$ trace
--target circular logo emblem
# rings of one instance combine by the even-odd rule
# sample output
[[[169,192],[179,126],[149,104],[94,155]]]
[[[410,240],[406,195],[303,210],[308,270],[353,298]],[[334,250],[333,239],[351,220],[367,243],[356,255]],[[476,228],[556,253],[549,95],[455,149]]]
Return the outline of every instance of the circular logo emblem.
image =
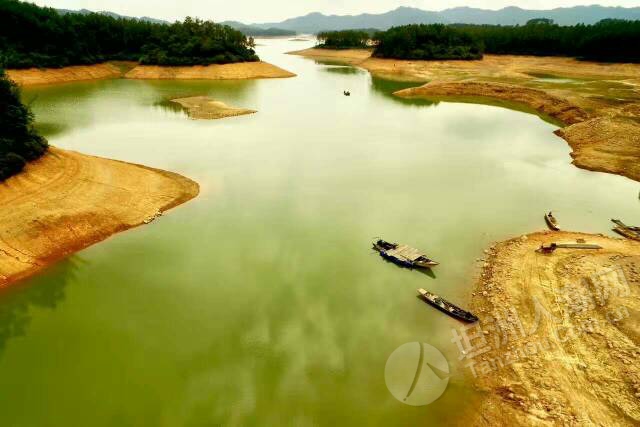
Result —
[[[447,360],[439,350],[426,343],[413,342],[404,344],[396,349],[388,358],[385,368],[385,380],[387,387],[393,396],[401,402],[413,406],[422,406],[427,405],[438,399],[444,393],[449,381],[449,365]]]

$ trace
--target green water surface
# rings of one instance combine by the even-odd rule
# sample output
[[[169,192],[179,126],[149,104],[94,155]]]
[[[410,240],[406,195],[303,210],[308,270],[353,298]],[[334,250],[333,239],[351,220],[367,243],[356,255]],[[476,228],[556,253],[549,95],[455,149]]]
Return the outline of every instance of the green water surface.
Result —
[[[571,165],[568,145],[552,133],[556,126],[530,114],[484,105],[399,100],[389,94],[407,85],[372,78],[366,71],[283,54],[304,47],[300,42],[260,40],[259,56],[299,75],[294,78],[251,81],[156,81],[110,80],[25,89],[23,98],[32,104],[39,126],[54,146],[176,171],[200,183],[201,195],[149,225],[122,233],[80,252],[33,279],[0,294],[0,426],[22,426],[399,425],[444,425],[456,422],[480,398],[464,375],[450,331],[459,324],[415,298],[415,288],[424,287],[463,306],[468,305],[476,262],[490,242],[544,228],[542,213],[553,209],[565,229],[609,233],[611,217],[631,218],[638,213],[637,184],[623,177],[581,170]],[[439,348],[449,360],[452,377],[444,395],[429,406],[413,407],[400,403],[386,389],[385,361],[399,345],[416,340]],[[442,263],[429,274],[403,270],[383,261],[369,249],[376,236],[421,248]],[[258,110],[257,114],[214,121],[194,121],[166,102],[170,98],[204,94],[233,106]]]

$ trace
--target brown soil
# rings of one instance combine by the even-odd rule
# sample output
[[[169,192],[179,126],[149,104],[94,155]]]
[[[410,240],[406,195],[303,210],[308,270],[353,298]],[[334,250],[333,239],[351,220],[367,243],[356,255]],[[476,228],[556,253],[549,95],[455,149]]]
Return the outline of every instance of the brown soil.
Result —
[[[538,232],[496,244],[486,252],[488,256],[476,285],[471,307],[480,318],[478,333],[470,348],[474,350],[488,344],[488,351],[475,355],[468,351],[464,370],[486,394],[473,425],[638,425],[640,420],[640,366],[636,363],[640,352],[640,324],[637,316],[640,304],[640,243],[598,235],[564,232]],[[601,250],[560,249],[549,255],[537,253],[536,249],[542,244],[575,242],[580,239],[603,246]]]
[[[268,63],[262,62],[253,62],[218,65],[181,67],[143,66],[133,62],[120,61],[84,66],[73,66],[56,69],[40,69],[36,68],[21,70],[7,70],[7,75],[20,86],[26,86],[65,83],[71,82],[124,77],[134,79],[213,79],[217,80],[230,79],[287,78],[296,76],[294,74]]]
[[[258,111],[254,110],[231,107],[221,102],[217,101],[205,96],[195,96],[186,98],[174,99],[170,101],[179,104],[186,109],[189,116],[194,119],[205,119],[209,120],[256,113]]]
[[[481,99],[507,101],[555,118],[567,126],[556,132],[570,144],[572,151],[573,163],[580,168],[618,174],[640,182],[640,64],[609,64],[576,60],[571,58],[498,55],[487,55],[479,61],[408,61],[372,58],[369,50],[344,50],[309,49],[291,53],[313,58],[329,58],[367,69],[375,76],[407,81],[430,82],[423,86],[396,92],[395,95],[431,98],[468,102]]]
[[[125,78],[134,79],[206,79],[211,80],[234,79],[282,78],[294,77],[294,74],[271,64],[260,61],[218,65],[179,67],[169,67],[146,65],[139,65],[132,70],[125,74]]]
[[[568,124],[580,123],[589,117],[586,112],[566,100],[547,93],[542,90],[500,83],[472,82],[434,82],[419,87],[402,90],[393,94],[397,96],[410,98],[417,97],[460,96],[483,97],[513,102],[525,105],[543,114],[557,119]]]
[[[579,123],[560,129],[555,132],[569,143],[573,151],[571,155],[575,165],[588,170],[613,173],[625,176],[640,182],[640,124],[626,117],[599,117],[594,119]]]
[[[133,164],[90,156],[51,147],[48,153],[41,158],[28,164],[23,172],[0,183],[0,274],[0,288],[32,274],[53,262],[71,253],[105,239],[115,233],[152,221],[164,211],[183,203],[195,197],[199,191],[198,184],[177,174]]]
[[[120,78],[123,74],[120,67],[111,63],[98,64],[83,66],[74,66],[55,69],[42,69],[34,68],[22,70],[7,70],[7,76],[21,86],[26,86],[64,83],[78,81],[102,79],[115,78]]]

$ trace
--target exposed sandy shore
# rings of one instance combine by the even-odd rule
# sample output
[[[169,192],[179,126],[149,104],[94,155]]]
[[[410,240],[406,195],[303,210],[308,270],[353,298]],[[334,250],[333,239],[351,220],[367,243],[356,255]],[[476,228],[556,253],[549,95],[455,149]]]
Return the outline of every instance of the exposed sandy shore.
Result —
[[[180,67],[143,66],[133,62],[110,62],[106,63],[84,66],[74,66],[55,69],[40,69],[36,68],[21,70],[7,70],[7,75],[20,86],[26,86],[65,83],[81,81],[116,78],[147,79],[213,79],[218,80],[235,79],[283,78],[296,76],[294,74],[268,63],[262,62],[251,62],[219,65]]]
[[[469,81],[470,82],[434,82],[419,87],[407,89],[395,92],[394,95],[408,98],[419,97],[458,96],[462,98],[467,97],[482,97],[518,103],[528,106],[540,113],[557,119],[567,124],[578,123],[588,119],[588,114],[578,107],[563,99],[550,94],[542,90],[500,83],[489,83]]]
[[[132,70],[125,74],[125,78],[134,79],[206,79],[211,80],[234,79],[282,78],[294,77],[294,74],[271,64],[260,61],[217,65],[181,67],[169,67],[145,65],[139,65]]]
[[[55,69],[40,69],[36,68],[20,70],[7,70],[7,76],[21,86],[25,86],[51,84],[64,83],[77,81],[118,78],[122,76],[121,68],[111,63],[98,64],[83,66],[74,66]]]
[[[216,101],[206,96],[196,96],[193,97],[174,99],[170,101],[183,106],[190,117],[194,119],[204,119],[209,120],[256,113],[256,110],[237,108],[229,106],[220,101]]]
[[[28,164],[23,172],[0,183],[0,288],[32,274],[53,262],[73,252],[105,239],[115,233],[152,221],[162,212],[194,198],[199,192],[198,184],[178,174],[133,164],[90,156],[51,147],[48,153],[41,158]]]
[[[640,182],[640,89],[640,64],[609,64],[576,60],[570,58],[499,55],[486,55],[482,61],[407,61],[371,58],[369,50],[331,50],[314,48],[290,53],[313,58],[339,60],[368,70],[375,76],[408,81],[427,82],[424,86],[395,92],[397,96],[426,98],[468,102],[487,100],[507,101],[555,118],[565,125],[557,134],[566,140],[572,149],[573,164],[584,169],[619,174]]]
[[[473,425],[638,425],[640,421],[640,368],[638,364],[640,331],[640,243],[597,235],[563,232],[540,232],[496,244],[487,251],[488,258],[476,285],[471,307],[480,318],[479,329],[470,329],[467,334],[478,333],[463,362],[465,371],[486,394]],[[551,256],[535,252],[541,244],[575,242],[580,239],[603,246],[601,250],[559,249]],[[487,346],[489,351],[473,354],[475,350]]]

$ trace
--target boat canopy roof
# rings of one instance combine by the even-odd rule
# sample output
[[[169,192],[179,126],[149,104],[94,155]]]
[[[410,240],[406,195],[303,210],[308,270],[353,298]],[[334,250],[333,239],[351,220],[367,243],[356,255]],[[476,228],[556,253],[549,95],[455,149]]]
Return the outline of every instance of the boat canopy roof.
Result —
[[[401,258],[405,259],[409,261],[415,261],[420,258],[425,256],[416,249],[405,245],[399,244],[395,249],[386,250],[387,254],[393,256],[397,258]]]

